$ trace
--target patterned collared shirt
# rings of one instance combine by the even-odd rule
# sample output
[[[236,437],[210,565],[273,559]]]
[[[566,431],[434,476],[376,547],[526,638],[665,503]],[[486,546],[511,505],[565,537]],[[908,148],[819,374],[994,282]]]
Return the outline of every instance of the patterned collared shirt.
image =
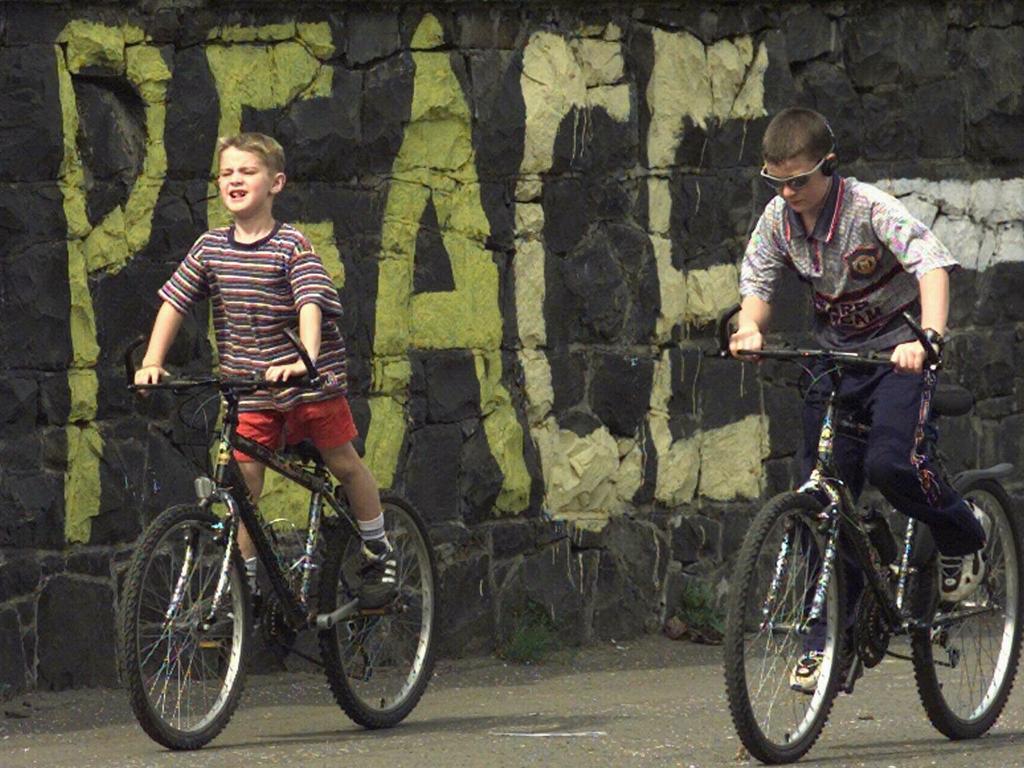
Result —
[[[326,378],[326,387],[313,391],[290,388],[257,392],[240,400],[240,411],[289,410],[299,403],[320,401],[346,393],[346,349],[335,319],[343,313],[338,293],[322,263],[305,236],[289,224],[278,224],[268,236],[250,244],[236,243],[232,227],[211,230],[199,237],[173,275],[161,288],[158,295],[184,315],[198,301],[210,297],[221,372],[229,377],[265,371],[270,365],[292,363],[299,358],[284,332],[286,328],[298,329],[298,310],[309,302],[319,306],[323,314],[321,348],[316,362],[319,373]]]
[[[833,181],[824,206],[811,233],[806,232],[801,219],[778,195],[767,204],[748,243],[741,268],[740,295],[752,295],[770,303],[784,268],[792,269],[814,289],[815,333],[820,344],[826,348],[882,350],[914,338],[900,316],[904,310],[920,316],[919,281],[924,274],[936,268],[952,269],[959,265],[929,228],[910,214],[902,203],[870,184],[836,176]]]

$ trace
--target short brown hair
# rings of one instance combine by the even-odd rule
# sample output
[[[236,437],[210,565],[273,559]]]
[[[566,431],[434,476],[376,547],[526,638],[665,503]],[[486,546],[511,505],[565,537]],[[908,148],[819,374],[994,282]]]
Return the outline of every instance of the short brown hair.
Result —
[[[794,107],[781,110],[769,123],[762,140],[762,152],[765,163],[781,163],[803,155],[815,160],[824,157],[834,150],[834,137],[825,117],[816,111],[805,108]]]
[[[283,173],[285,168],[285,161],[284,150],[278,141],[272,137],[261,133],[249,132],[244,132],[229,136],[219,137],[217,144],[217,153],[218,161],[223,150],[229,147],[255,154],[262,158],[271,173]]]

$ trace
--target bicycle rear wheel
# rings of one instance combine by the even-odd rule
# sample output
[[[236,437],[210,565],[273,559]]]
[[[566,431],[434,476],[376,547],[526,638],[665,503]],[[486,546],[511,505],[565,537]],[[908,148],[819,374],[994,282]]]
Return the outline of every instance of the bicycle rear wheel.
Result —
[[[434,666],[434,623],[436,612],[436,572],[433,553],[423,521],[410,503],[398,496],[385,493],[381,498],[386,532],[397,560],[397,599],[382,609],[358,612],[351,617],[320,633],[320,645],[327,678],[336,701],[352,720],[368,729],[395,726],[413,710],[425,690]],[[329,541],[319,589],[321,613],[328,613],[356,598],[359,585],[358,571],[362,563],[360,538],[351,525],[340,525]]]
[[[912,648],[918,692],[930,721],[938,730],[951,739],[977,738],[987,732],[997,720],[1010,694],[1019,662],[1021,631],[1020,621],[1024,608],[1020,569],[1022,555],[1020,523],[1003,488],[992,480],[976,480],[957,490],[974,502],[990,517],[992,524],[986,549],[988,556],[986,576],[976,592],[954,606],[938,606],[929,630],[915,632],[912,637]],[[935,567],[921,571],[915,601],[916,615],[926,615],[935,609],[938,574]]]
[[[812,642],[804,630],[818,582],[825,542],[814,516],[821,511],[821,504],[808,494],[790,492],[773,498],[756,516],[745,537],[730,586],[723,653],[728,700],[736,732],[751,755],[765,763],[782,763],[797,760],[811,748],[825,725],[840,684],[843,634],[840,629],[844,598],[842,569],[837,553],[819,624],[815,629],[823,653],[816,690],[809,694],[790,689],[790,674]]]
[[[226,560],[222,524],[212,513],[185,504],[164,510],[148,527],[133,556],[124,583],[120,613],[121,671],[134,713],[145,732],[157,742],[171,749],[196,749],[206,744],[224,728],[237,706],[243,686],[243,666],[249,635],[249,595],[243,567],[236,553],[229,561],[226,589],[218,609],[212,614],[213,598]]]

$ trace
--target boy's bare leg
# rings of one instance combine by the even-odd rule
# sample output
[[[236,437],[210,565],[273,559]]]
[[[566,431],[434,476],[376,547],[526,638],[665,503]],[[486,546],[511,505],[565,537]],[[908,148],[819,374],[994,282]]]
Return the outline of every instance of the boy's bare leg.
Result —
[[[324,461],[335,477],[341,482],[354,515],[359,520],[366,522],[376,519],[382,513],[378,486],[375,479],[350,442],[337,447],[321,451]]]
[[[265,467],[261,462],[240,462],[238,464],[240,471],[253,500],[257,502],[261,495],[264,481]],[[256,557],[255,547],[245,525],[241,524],[238,531],[238,542],[241,555],[246,560]]]

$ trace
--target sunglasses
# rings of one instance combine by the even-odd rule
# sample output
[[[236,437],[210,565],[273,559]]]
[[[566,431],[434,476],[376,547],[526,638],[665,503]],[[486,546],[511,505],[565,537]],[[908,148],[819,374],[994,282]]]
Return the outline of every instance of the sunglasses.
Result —
[[[760,175],[767,185],[780,194],[785,186],[789,186],[790,190],[797,191],[807,185],[814,174],[821,168],[827,157],[827,156],[821,158],[815,166],[807,172],[784,178],[775,177],[767,172],[766,167],[761,168]]]

